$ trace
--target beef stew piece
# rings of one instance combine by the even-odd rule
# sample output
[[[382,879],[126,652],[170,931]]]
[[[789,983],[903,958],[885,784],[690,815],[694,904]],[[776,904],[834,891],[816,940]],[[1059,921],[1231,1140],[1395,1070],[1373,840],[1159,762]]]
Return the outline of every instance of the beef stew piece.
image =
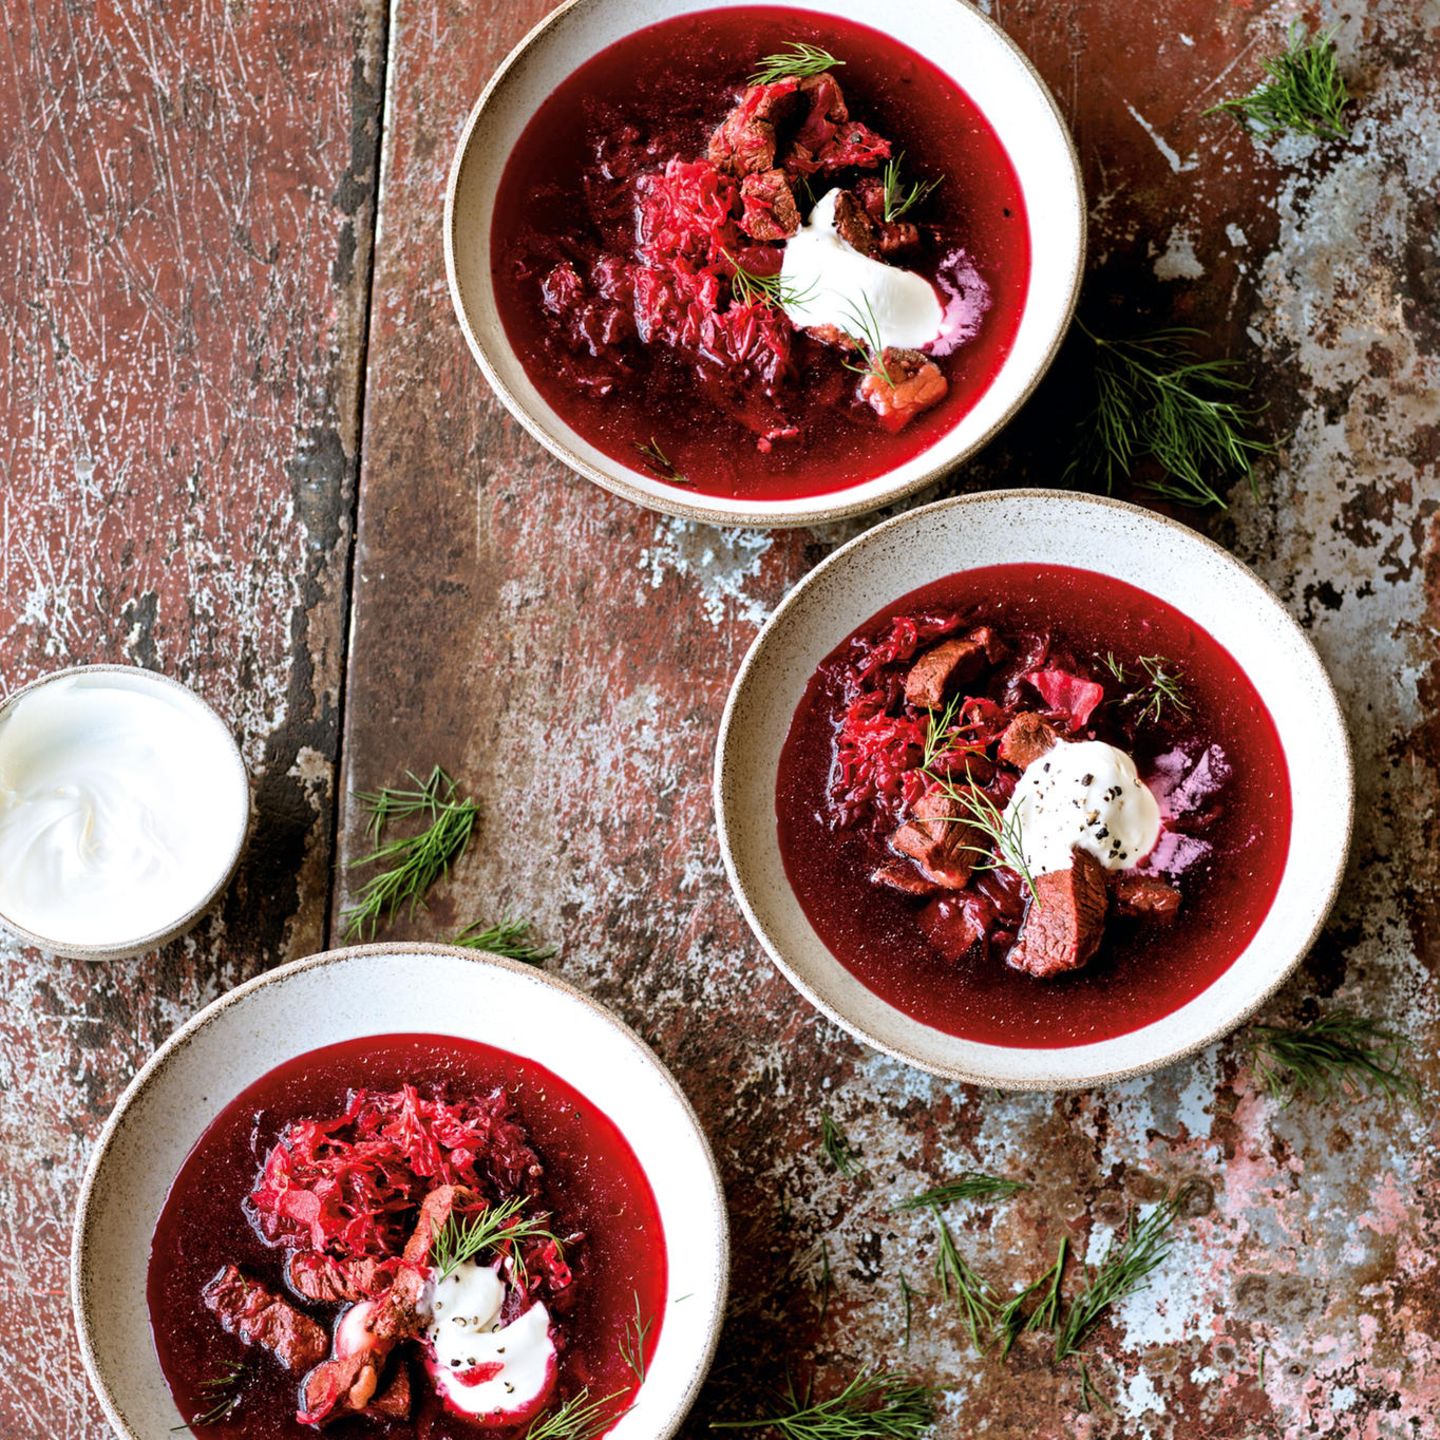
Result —
[[[232,1263],[219,1272],[202,1290],[203,1303],[214,1313],[223,1328],[249,1346],[258,1346],[270,1352],[291,1372],[298,1375],[319,1362],[328,1349],[328,1338],[322,1326],[257,1281],[248,1278]]]
[[[753,239],[763,242],[778,242],[794,235],[801,227],[801,216],[793,193],[783,171],[773,169],[746,175],[741,183],[740,194],[744,208],[740,228]]]
[[[1108,900],[1105,872],[1102,864],[1086,851],[1075,848],[1070,869],[1046,873],[1034,878],[1034,896],[1019,936],[1007,959],[1011,966],[1041,979],[1081,968],[1097,951],[1103,934]]]
[[[836,195],[834,210],[835,228],[840,237],[861,254],[873,256],[876,249],[874,229],[870,218],[861,203],[851,191],[841,189]]]
[[[340,1260],[319,1251],[291,1251],[287,1258],[285,1269],[286,1283],[298,1294],[308,1300],[321,1303],[351,1303],[374,1296],[388,1284],[395,1266],[367,1258]]]
[[[976,631],[964,636],[946,639],[927,651],[912,665],[905,678],[904,692],[907,702],[920,707],[938,710],[944,703],[947,693],[978,677],[989,663],[985,636]]]
[[[943,889],[963,889],[973,872],[975,849],[984,849],[984,839],[963,817],[963,813],[956,801],[943,787],[934,787],[921,797],[912,810],[912,820],[901,827],[890,839],[891,848],[914,862],[924,880]],[[965,787],[957,787],[957,793],[963,793]]]
[[[1059,739],[1057,732],[1043,717],[1033,712],[1020,712],[1009,724],[999,740],[997,754],[999,759],[1021,771],[1050,751]]]
[[[1181,907],[1181,894],[1176,888],[1155,877],[1136,873],[1122,873],[1113,878],[1112,897],[1117,915],[1135,918],[1173,919]]]

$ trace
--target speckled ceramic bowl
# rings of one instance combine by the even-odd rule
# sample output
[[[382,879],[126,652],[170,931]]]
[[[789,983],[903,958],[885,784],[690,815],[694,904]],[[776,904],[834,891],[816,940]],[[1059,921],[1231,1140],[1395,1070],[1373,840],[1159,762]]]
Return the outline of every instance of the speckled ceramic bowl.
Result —
[[[217,763],[223,764],[234,800],[230,815],[214,815],[214,824],[227,826],[226,858],[204,885],[178,903],[174,918],[159,929],[143,935],[116,934],[108,943],[77,943],[60,936],[45,935],[27,928],[0,910],[0,924],[25,943],[65,957],[98,961],[115,960],[144,954],[190,931],[218,900],[234,874],[245,845],[251,816],[249,778],[240,750],[223,718],[191,689],[168,677],[136,666],[101,664],[66,668],[41,677],[11,693],[0,705],[0,719],[27,694],[60,681],[74,680],[84,685],[88,677],[140,690],[158,691],[194,711],[196,723],[214,733]]]
[[[1011,1089],[1066,1089],[1095,1085],[1166,1065],[1230,1031],[1265,1001],[1311,947],[1335,898],[1347,857],[1353,809],[1353,773],[1345,725],[1329,678],[1307,637],[1262,582],[1224,550],[1177,522],[1116,501],[1046,490],[1011,490],[944,500],[886,522],[834,552],[794,588],[761,631],[739,670],[723,716],[715,763],[715,799],[722,852],[733,889],[752,929],[777,966],[806,998],[863,1041],[938,1075]],[[918,1021],[879,997],[841,965],[813,929],[787,881],[777,836],[776,785],[780,752],[797,706],[817,665],[851,632],[902,593],[966,568],[1019,562],[1060,564],[1102,572],[1140,588],[1180,609],[1228,650],[1258,690],[1278,729],[1292,779],[1293,824],[1290,850],[1275,902],[1248,946],[1225,973],[1179,1009],[1133,1032],[1096,1043],[1058,1048],[1007,1047],[958,1038]]]
[[[72,1299],[80,1348],[93,1387],[115,1432],[127,1440],[158,1440],[181,1422],[150,1340],[146,1277],[152,1233],[172,1179],[203,1131],[234,1096],[278,1065],[317,1048],[369,1035],[416,1033],[450,1035],[499,1047],[545,1066],[591,1099],[624,1133],[653,1189],[666,1237],[669,1299],[657,1349],[634,1408],[610,1432],[615,1440],[664,1440],[675,1433],[708,1371],[723,1316],[728,1277],[728,1230],[724,1198],[709,1146],[684,1095],[651,1051],[609,1012],[567,984],[523,964],[473,951],[430,945],[370,945],[330,952],[284,966],[240,986],[204,1009],[165,1042],[124,1091],[97,1142],[82,1183],[72,1241]]]
[[[746,0],[569,0],[527,35],[490,80],[463,129],[451,171],[444,214],[444,243],[449,289],[468,345],[498,395],[519,422],[574,471],[619,495],[656,510],[715,523],[776,527],[819,523],[873,510],[922,488],[978,450],[1013,416],[1048,367],[1071,320],[1083,270],[1086,213],[1078,157],[1054,100],[1028,60],[1000,28],[964,0],[808,0],[795,8],[835,15],[879,29],[926,56],[974,99],[1002,141],[1018,174],[1029,216],[1032,262],[1030,285],[1016,342],[990,387],[956,426],[923,452],[887,474],[827,495],[764,502],[701,495],[616,461],[586,441],[549,405],[529,379],[507,338],[495,302],[489,255],[493,204],[505,162],[528,121],[559,82],[601,50],[650,24],[685,13],[733,6]]]

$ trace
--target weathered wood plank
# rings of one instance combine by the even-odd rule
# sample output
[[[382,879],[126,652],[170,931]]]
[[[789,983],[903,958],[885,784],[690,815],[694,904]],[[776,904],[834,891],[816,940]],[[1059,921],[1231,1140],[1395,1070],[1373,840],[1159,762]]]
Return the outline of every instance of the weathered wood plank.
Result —
[[[222,909],[189,939],[139,962],[89,967],[0,946],[0,1208],[5,1246],[0,1266],[0,1435],[97,1438],[109,1433],[91,1400],[72,1344],[68,1297],[69,1218],[88,1145],[132,1071],[176,1024],[237,980],[322,944],[328,890],[346,574],[356,443],[360,350],[371,236],[383,11],[377,0],[320,6],[31,1],[8,16],[0,53],[0,544],[0,675],[6,689],[63,664],[130,660],[188,680],[231,719],[257,782],[258,822],[241,872]]]
[[[817,1357],[907,1363],[952,1388],[950,1435],[981,1425],[993,1436],[1413,1434],[1434,1423],[1440,1323],[1434,1300],[1436,1149],[1421,1120],[1374,1106],[1273,1111],[1256,1101],[1242,1049],[1231,1042],[1156,1077],[1083,1097],[999,1099],[926,1079],[863,1051],[816,1017],[766,965],[730,903],[711,831],[709,753],[727,681],[767,609],[841,534],[764,536],[700,529],[635,511],[565,473],[511,423],[470,362],[446,300],[439,228],[446,167],[468,108],[493,66],[545,7],[539,2],[398,0],[367,410],[345,750],[347,785],[372,786],[440,760],[489,807],[476,847],[430,911],[391,932],[440,937],[473,918],[526,913],[566,947],[557,968],[621,1011],[675,1068],[715,1137],[735,1221],[737,1287],[720,1364],[687,1435],[743,1390]],[[993,2],[993,13],[1033,55],[1073,121],[1083,150],[1093,216],[1087,313],[1123,328],[1147,314],[1205,325],[1220,348],[1250,355],[1285,449],[1207,530],[1261,570],[1308,626],[1335,672],[1353,725],[1361,771],[1361,821],[1350,885],[1324,940],[1278,1010],[1335,994],[1397,1019],[1422,1042],[1435,1079],[1436,724],[1436,371],[1434,205],[1437,51],[1410,7],[1386,3],[1342,24],[1341,49],[1362,99],[1355,143],[1331,148],[1287,141],[1268,154],[1202,108],[1254,79],[1257,57],[1282,43],[1284,15],[1182,0],[1141,8],[1119,0]],[[1034,1177],[1033,1195],[956,1221],[965,1246],[1004,1289],[1029,1278],[1067,1227],[1083,1254],[1134,1200],[1153,1198],[1182,1176],[1204,1176],[1214,1201],[1181,1242],[1163,1284],[1122,1309],[1092,1368],[1119,1416],[1081,1414],[1075,1371],[1023,1350],[1006,1366],[974,1357],[952,1312],[922,1298],[907,1354],[897,1275],[925,1287],[931,1251],[925,1225],[896,1220],[889,1202],[923,1176],[976,1165]],[[1013,427],[955,486],[1054,481],[1066,457],[1055,437],[1085,360],[1076,349]],[[847,1185],[820,1167],[814,1133],[824,1104],[864,1147],[868,1178]],[[814,1290],[825,1235],[838,1288],[821,1323]],[[343,811],[343,854],[360,853],[360,816]]]

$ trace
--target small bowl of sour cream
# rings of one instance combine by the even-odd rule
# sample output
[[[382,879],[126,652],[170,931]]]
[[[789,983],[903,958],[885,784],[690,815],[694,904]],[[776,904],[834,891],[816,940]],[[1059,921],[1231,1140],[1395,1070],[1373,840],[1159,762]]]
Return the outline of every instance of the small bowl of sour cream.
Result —
[[[64,956],[97,960],[122,958],[145,952],[187,931],[213,903],[230,879],[244,845],[250,814],[249,779],[238,747],[218,713],[177,681],[135,667],[96,665],[63,670],[24,686],[0,703],[0,922],[23,941]]]

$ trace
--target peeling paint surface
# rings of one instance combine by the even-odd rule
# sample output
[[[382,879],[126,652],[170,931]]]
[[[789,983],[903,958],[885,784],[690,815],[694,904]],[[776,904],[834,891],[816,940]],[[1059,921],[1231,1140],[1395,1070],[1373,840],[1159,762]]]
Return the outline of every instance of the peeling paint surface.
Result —
[[[105,1436],[69,1350],[65,1292],[69,1214],[88,1142],[134,1067],[174,1024],[238,978],[343,934],[344,862],[362,851],[362,819],[346,798],[330,853],[331,775],[339,757],[342,796],[441,762],[486,806],[474,846],[427,911],[389,933],[442,939],[467,922],[526,914],[563,950],[551,966],[619,1011],[671,1065],[713,1137],[732,1213],[736,1280],[720,1357],[685,1436],[745,1409],[756,1384],[898,1364],[945,1388],[938,1436],[1034,1440],[1420,1440],[1440,1434],[1440,1003],[1440,201],[1440,2],[995,0],[983,7],[1032,55],[1073,126],[1084,162],[1091,221],[1086,323],[1118,333],[1169,323],[1200,327],[1205,351],[1247,359],[1281,450],[1219,515],[1187,517],[1259,571],[1315,639],[1348,713],[1360,785],[1354,854],[1336,913],[1267,1018],[1300,1020],[1338,1002],[1387,1018],[1415,1041],[1426,1103],[1274,1103],[1259,1097],[1242,1035],[1156,1075],[1078,1096],[1001,1096],[934,1080],[865,1050],[809,1008],[766,963],[729,897],[714,838],[708,779],[715,729],[731,676],[764,617],[805,570],[871,522],[773,536],[699,527],[641,512],[566,473],[507,416],[468,357],[446,297],[438,227],[447,168],[468,108],[496,63],[546,8],[542,0],[394,0],[389,9],[201,4],[154,19],[148,6],[33,3],[34,25],[0,53],[0,191],[14,263],[1,277],[0,664],[7,686],[74,660],[127,658],[189,678],[233,720],[258,778],[262,831],[223,910],[196,935],[145,961],[91,969],[7,950],[0,1024],[0,1207],[10,1242],[0,1266],[0,1437]],[[1041,1273],[1063,1236],[1092,1265],[1135,1206],[1195,1182],[1174,1250],[1154,1285],[1119,1305],[1086,1348],[1093,1403],[1040,1337],[1024,1337],[1006,1361],[977,1353],[934,1285],[932,1222],[894,1209],[903,1196],[969,1168],[1027,1180],[1023,1195],[951,1213],[961,1252],[1004,1295]],[[1296,14],[1334,27],[1356,105],[1350,142],[1255,141],[1204,108],[1249,86]],[[1089,359],[1079,336],[1005,435],[934,493],[1059,481]],[[362,343],[379,58],[388,22],[385,141],[368,353]],[[862,1153],[863,1173],[846,1180],[823,1163],[816,1135],[827,1109]],[[343,584],[352,504],[358,521],[352,586]],[[916,1290],[908,1346],[900,1276]]]

